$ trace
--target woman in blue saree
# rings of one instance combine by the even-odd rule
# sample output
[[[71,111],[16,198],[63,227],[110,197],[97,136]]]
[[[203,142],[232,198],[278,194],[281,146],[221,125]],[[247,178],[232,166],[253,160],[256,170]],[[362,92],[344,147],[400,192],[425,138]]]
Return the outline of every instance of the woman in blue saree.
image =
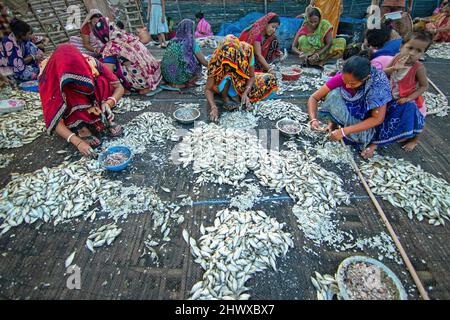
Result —
[[[331,79],[310,97],[308,103],[309,123],[312,129],[330,132],[330,139],[335,141],[343,139],[348,143],[356,145],[362,151],[361,156],[366,157],[366,148],[374,138],[377,126],[383,123],[385,117],[387,104],[392,100],[391,88],[389,80],[384,72],[371,66],[369,60],[358,56],[354,56],[348,60],[344,66],[343,71]],[[326,99],[319,110],[328,118],[328,126],[322,126],[317,118],[318,100]]]
[[[43,53],[31,40],[32,29],[27,23],[16,19],[10,23],[11,30],[12,32],[2,38],[0,48],[0,67],[5,74],[12,73],[17,82],[36,80],[39,74],[39,63],[43,57]]]

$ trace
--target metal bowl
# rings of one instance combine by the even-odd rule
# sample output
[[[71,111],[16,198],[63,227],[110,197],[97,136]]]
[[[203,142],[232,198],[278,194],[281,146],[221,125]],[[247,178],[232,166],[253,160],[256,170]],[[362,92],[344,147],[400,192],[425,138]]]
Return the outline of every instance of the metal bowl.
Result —
[[[110,171],[121,171],[127,168],[130,162],[132,157],[132,154],[131,149],[125,146],[113,146],[108,148],[105,152],[103,152],[99,155],[98,160],[101,166]],[[115,153],[123,153],[127,155],[128,159],[122,163],[118,165],[114,166],[106,166],[104,163],[105,158],[110,154],[114,154]]]
[[[182,107],[178,109],[173,113],[174,118],[179,122],[183,124],[190,124],[192,123],[199,118],[201,114],[199,110],[195,108],[186,107]]]
[[[395,286],[398,294],[399,300],[407,300],[407,294],[401,282],[395,274],[389,268],[379,261],[369,257],[363,256],[352,256],[342,261],[337,270],[336,279],[338,283],[340,294],[344,300],[351,300],[350,296],[349,296],[345,282],[346,277],[346,273],[348,266],[355,263],[362,262],[374,265],[378,267],[391,279]]]
[[[277,129],[284,135],[288,137],[293,137],[297,135],[301,132],[301,128],[300,124],[296,121],[289,119],[280,119],[276,124]],[[284,127],[288,125],[295,126],[298,130],[294,131],[296,132],[287,131]]]

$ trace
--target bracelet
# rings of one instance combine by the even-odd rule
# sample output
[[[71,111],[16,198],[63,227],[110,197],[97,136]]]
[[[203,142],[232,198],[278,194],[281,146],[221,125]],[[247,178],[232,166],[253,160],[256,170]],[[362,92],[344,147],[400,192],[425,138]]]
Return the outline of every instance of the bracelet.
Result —
[[[313,119],[307,123],[310,125],[313,123],[311,122],[318,121],[315,117],[314,119]]]
[[[113,106],[117,104],[117,99],[112,96],[110,97],[108,97],[107,100],[113,100],[114,104]]]
[[[343,137],[347,137],[344,131],[344,128],[342,128],[340,129],[343,136]]]
[[[72,133],[72,135],[71,133],[67,139],[67,142],[70,143],[70,139],[76,134],[74,133]]]
[[[83,141],[81,138],[80,141],[76,146],[77,149],[78,147]]]

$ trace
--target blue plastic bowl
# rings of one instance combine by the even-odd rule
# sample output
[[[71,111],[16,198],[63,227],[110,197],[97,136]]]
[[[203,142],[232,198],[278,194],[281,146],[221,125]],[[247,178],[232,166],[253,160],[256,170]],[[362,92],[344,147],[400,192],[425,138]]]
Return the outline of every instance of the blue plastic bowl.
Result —
[[[121,171],[127,168],[131,160],[132,156],[131,150],[128,147],[124,146],[112,146],[114,147],[109,147],[106,151],[100,154],[98,160],[101,166],[110,171]],[[119,165],[115,166],[105,166],[104,164],[104,160],[109,154],[118,153],[123,153],[125,154],[129,157],[126,161]]]
[[[19,85],[20,88],[25,91],[38,92],[39,92],[39,83],[36,79],[35,81],[29,81],[21,83]]]

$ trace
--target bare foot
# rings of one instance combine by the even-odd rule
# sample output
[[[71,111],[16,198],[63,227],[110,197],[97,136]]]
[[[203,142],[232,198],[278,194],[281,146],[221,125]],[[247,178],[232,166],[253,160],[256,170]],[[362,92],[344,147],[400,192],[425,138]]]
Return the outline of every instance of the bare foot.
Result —
[[[410,152],[414,150],[418,143],[418,140],[417,139],[413,139],[408,142],[402,147],[406,152]]]
[[[370,144],[366,149],[361,152],[361,156],[365,159],[373,158],[375,150],[377,149],[377,145],[373,144]]]

